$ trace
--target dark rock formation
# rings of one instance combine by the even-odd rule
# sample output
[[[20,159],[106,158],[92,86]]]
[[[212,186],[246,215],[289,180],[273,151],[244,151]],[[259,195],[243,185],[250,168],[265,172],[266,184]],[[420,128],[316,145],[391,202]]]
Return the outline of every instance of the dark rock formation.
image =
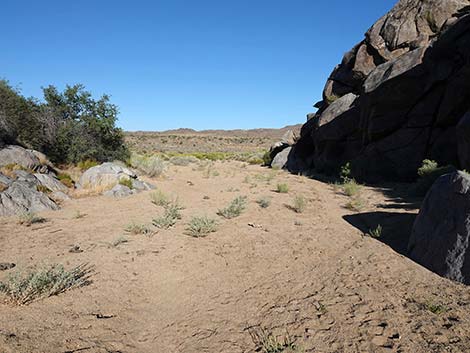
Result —
[[[345,55],[340,65],[335,68],[325,86],[322,101],[315,105],[320,110],[315,114],[309,114],[307,123],[303,126],[300,139],[289,157],[296,160],[290,169],[296,173],[303,169],[314,169],[325,172],[337,172],[341,165],[351,161],[354,176],[371,181],[382,179],[409,180],[416,177],[416,171],[424,159],[432,159],[444,165],[452,164],[463,169],[470,169],[470,135],[464,132],[470,130],[470,119],[467,113],[470,109],[470,13],[470,0],[401,0],[390,12],[373,25],[365,35],[365,39]]]
[[[462,172],[455,172],[440,177],[434,184],[428,193],[413,227],[412,235],[409,241],[408,248],[410,257],[437,274],[470,285],[470,176]]]

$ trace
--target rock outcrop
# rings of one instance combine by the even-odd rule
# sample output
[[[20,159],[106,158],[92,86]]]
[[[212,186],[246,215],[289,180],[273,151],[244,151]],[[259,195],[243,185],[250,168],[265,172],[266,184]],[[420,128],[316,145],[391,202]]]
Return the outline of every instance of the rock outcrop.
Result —
[[[413,227],[412,234],[408,246],[409,254],[411,258],[437,274],[470,285],[470,176],[463,172],[455,172],[441,177],[436,181],[428,193]]]
[[[77,185],[77,189],[83,189],[102,190],[104,195],[118,197],[128,196],[138,191],[146,190],[150,190],[154,188],[152,185],[138,179],[137,175],[133,170],[114,163],[108,162],[89,169],[82,174]],[[133,187],[131,188],[125,185],[120,185],[120,181]]]
[[[373,181],[379,179],[409,180],[416,177],[416,171],[424,159],[432,159],[443,165],[453,164],[462,169],[470,169],[470,140],[465,131],[469,130],[470,92],[470,0],[400,0],[395,7],[368,30],[363,41],[346,54],[341,63],[332,72],[324,88],[323,100],[314,105],[319,109],[317,113],[308,115],[308,120],[301,130],[301,137],[288,157],[297,161],[289,169],[294,172],[309,169],[325,172],[337,172],[342,165],[350,161],[355,177]]]
[[[57,210],[59,207],[56,202],[66,200],[68,188],[59,181],[56,177],[53,166],[42,153],[14,145],[6,145],[0,151],[0,216],[10,216],[28,212],[38,212],[48,210]]]
[[[23,177],[19,177],[16,179],[9,178],[2,174],[0,174],[0,182],[5,186],[1,188],[4,190],[0,192],[0,216],[9,216],[29,212],[38,212],[48,210],[56,210],[60,207],[44,193],[39,191],[37,188],[39,182],[33,175],[32,179]]]

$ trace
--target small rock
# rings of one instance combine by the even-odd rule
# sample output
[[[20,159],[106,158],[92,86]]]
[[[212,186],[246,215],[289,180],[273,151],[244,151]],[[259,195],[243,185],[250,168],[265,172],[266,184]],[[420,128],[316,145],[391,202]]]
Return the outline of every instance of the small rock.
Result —
[[[393,342],[386,337],[382,336],[375,336],[371,341],[374,345],[387,348],[392,348],[393,346]]]
[[[17,265],[13,263],[0,263],[0,271],[4,271],[9,270],[15,267]]]
[[[68,251],[71,253],[82,253],[83,251],[84,250],[80,249],[80,246],[76,245],[75,245]]]

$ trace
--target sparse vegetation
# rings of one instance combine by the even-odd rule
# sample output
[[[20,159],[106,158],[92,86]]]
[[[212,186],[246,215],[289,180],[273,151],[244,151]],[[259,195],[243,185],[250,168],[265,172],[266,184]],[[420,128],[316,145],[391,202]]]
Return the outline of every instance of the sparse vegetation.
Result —
[[[272,332],[268,332],[264,329],[260,328],[259,329],[250,331],[250,334],[254,343],[256,346],[256,351],[259,351],[263,353],[298,353],[302,352],[302,349],[296,345],[294,341],[291,337],[288,332],[282,337],[275,336]]]
[[[119,180],[119,184],[127,187],[130,189],[133,189],[133,183],[132,179],[128,178],[122,178]]]
[[[13,303],[20,305],[27,304],[37,299],[57,295],[71,289],[81,287],[91,283],[90,278],[93,272],[93,268],[86,264],[75,267],[70,270],[65,270],[62,265],[55,265],[45,268],[31,271],[24,274],[17,272],[9,276],[5,282],[0,282],[0,293],[4,293]]]
[[[271,204],[271,199],[270,199],[266,197],[261,197],[256,201],[258,205],[262,208],[268,208]]]
[[[445,305],[437,303],[429,302],[428,302],[424,304],[424,308],[434,314],[439,315],[444,313],[448,311],[449,310]]]
[[[302,213],[304,212],[307,205],[307,202],[305,198],[301,195],[296,195],[293,200],[293,205],[290,207],[297,213]]]
[[[125,231],[131,234],[136,235],[146,235],[148,236],[153,235],[154,231],[151,227],[145,224],[141,224],[133,222],[131,222],[125,227]]]
[[[64,185],[69,188],[73,188],[74,186],[74,182],[70,175],[66,173],[61,173],[63,172],[57,174],[57,176],[58,180]]]
[[[161,216],[154,219],[152,223],[158,228],[163,229],[167,229],[175,225],[177,221],[182,218],[181,212],[184,208],[179,204],[177,199],[168,203],[165,207],[164,214]]]
[[[412,188],[412,192],[416,195],[420,196],[424,196],[438,178],[443,175],[450,173],[456,170],[456,168],[450,165],[442,167],[439,167],[436,161],[426,159],[423,162],[421,167],[417,170],[418,178],[416,182]]]
[[[166,164],[163,159],[156,155],[148,156],[141,155],[134,153],[132,153],[130,158],[129,163],[132,167],[137,169],[145,174],[150,177],[158,177],[162,175],[166,169]]]
[[[345,207],[350,210],[353,211],[358,212],[364,209],[365,205],[365,201],[361,198],[356,196],[357,197],[353,197],[346,203]]]
[[[287,184],[285,183],[279,183],[276,188],[276,192],[281,193],[287,193],[289,192],[289,188]]]
[[[349,197],[352,197],[358,194],[362,187],[361,185],[357,183],[354,179],[350,179],[348,180],[342,184],[342,189],[344,194]]]
[[[217,222],[215,219],[209,218],[206,215],[201,217],[192,217],[187,226],[186,230],[187,234],[193,237],[204,237],[213,232],[216,232],[217,228]]]
[[[80,170],[84,171],[96,166],[99,165],[99,162],[89,159],[87,159],[83,161],[79,161],[77,164],[77,166]]]
[[[245,210],[247,201],[247,197],[245,196],[237,196],[226,208],[220,209],[218,210],[217,214],[225,218],[230,219],[240,216],[243,211]]]
[[[40,184],[36,186],[37,191],[44,193],[51,193],[51,190],[45,186]]]
[[[22,225],[29,226],[30,226],[37,223],[43,223],[47,220],[43,217],[39,216],[32,212],[24,212],[18,216],[18,223]]]
[[[159,206],[166,207],[170,202],[170,200],[167,194],[166,194],[162,191],[158,189],[157,189],[150,194],[151,202],[156,205]]]
[[[381,237],[382,235],[382,227],[383,226],[379,225],[374,229],[370,229],[368,233],[367,234],[369,237],[377,239]]]

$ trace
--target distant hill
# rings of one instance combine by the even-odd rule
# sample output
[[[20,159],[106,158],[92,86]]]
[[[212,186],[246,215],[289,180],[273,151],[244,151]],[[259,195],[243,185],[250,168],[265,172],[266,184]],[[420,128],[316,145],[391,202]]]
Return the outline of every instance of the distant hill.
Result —
[[[131,149],[140,152],[205,152],[209,151],[232,152],[246,152],[267,149],[275,142],[279,140],[287,131],[291,130],[299,136],[301,124],[282,127],[278,129],[270,128],[223,130],[203,130],[199,131],[191,129],[185,128],[163,131],[147,131],[125,132],[125,140]]]

